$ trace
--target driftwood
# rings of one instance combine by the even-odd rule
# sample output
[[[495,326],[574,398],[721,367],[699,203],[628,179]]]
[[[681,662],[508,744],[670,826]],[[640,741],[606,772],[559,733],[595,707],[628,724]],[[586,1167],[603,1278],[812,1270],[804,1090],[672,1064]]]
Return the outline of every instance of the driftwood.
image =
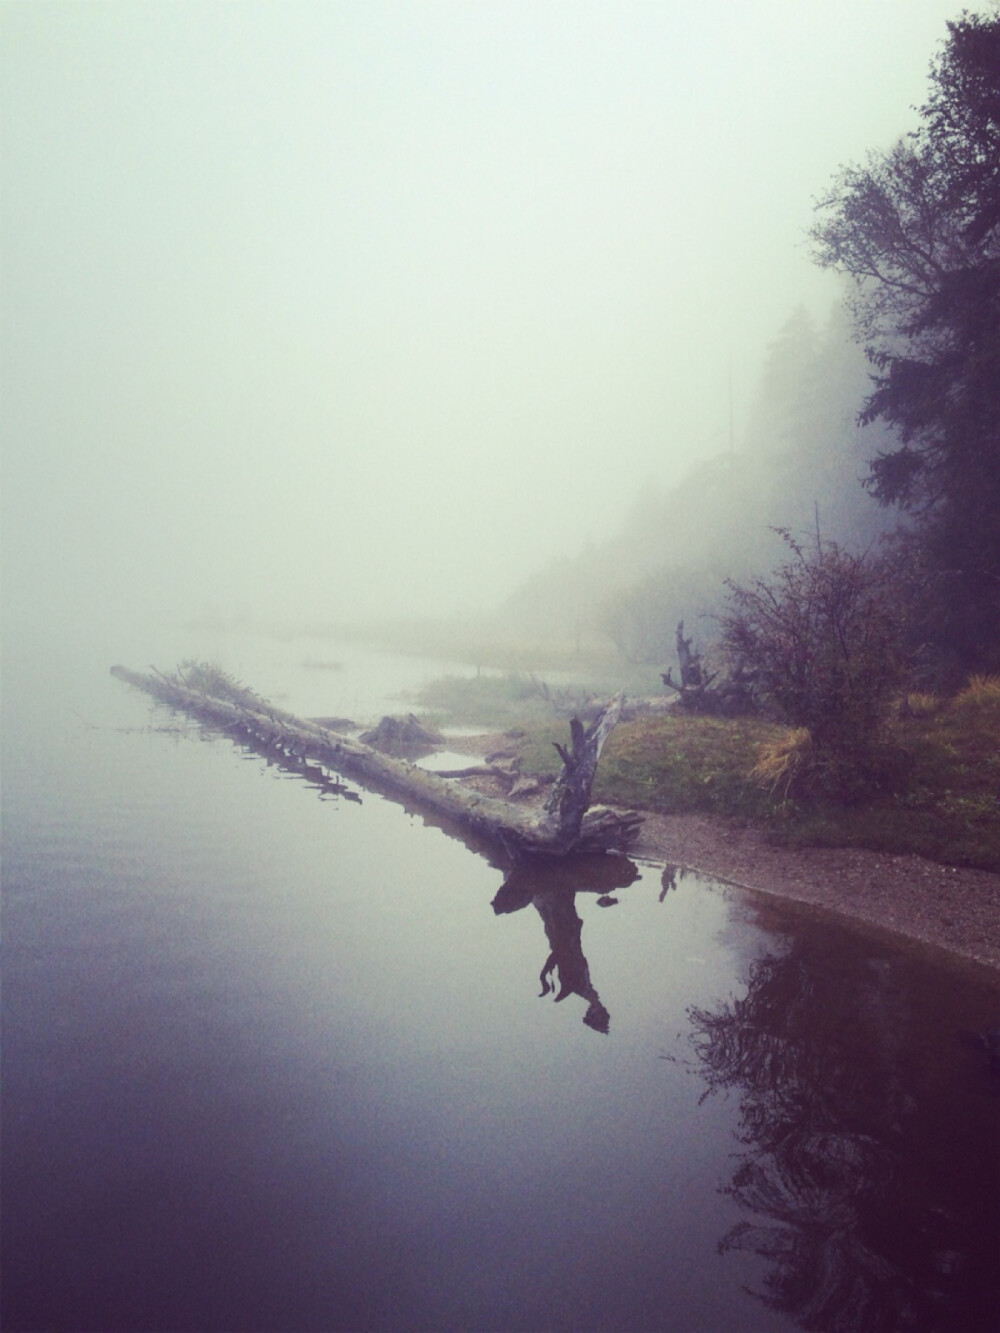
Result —
[[[589,806],[590,791],[601,749],[622,711],[621,695],[607,704],[587,729],[574,718],[568,748],[558,747],[564,765],[543,806],[529,806],[488,797],[399,758],[394,758],[322,725],[278,709],[246,690],[240,698],[223,697],[192,686],[176,675],[138,673],[116,665],[110,671],[117,678],[190,715],[297,758],[316,762],[394,796],[408,798],[421,806],[454,819],[469,830],[501,846],[508,854],[542,854],[551,856],[626,850],[636,837],[643,817],[632,811],[618,811],[605,806]]]
[[[718,672],[707,672],[703,667],[701,655],[693,650],[691,638],[684,637],[682,620],[676,627],[676,648],[680,672],[680,683],[674,682],[670,669],[660,675],[666,687],[677,693],[679,706],[689,712],[711,716],[743,716],[757,712],[753,678],[740,664],[716,686]]]
[[[434,769],[428,770],[438,777],[450,779],[467,779],[473,777],[488,777],[499,783],[505,791],[508,798],[517,798],[537,794],[545,787],[550,785],[555,779],[546,775],[522,774],[516,763],[503,764],[495,762],[491,763],[487,761],[451,769]]]
[[[703,695],[715,679],[716,672],[710,675],[703,670],[701,655],[692,649],[692,640],[685,637],[683,632],[684,624],[681,620],[677,625],[675,640],[680,672],[680,684],[673,681],[670,669],[660,676],[664,685],[680,694],[682,701]]]

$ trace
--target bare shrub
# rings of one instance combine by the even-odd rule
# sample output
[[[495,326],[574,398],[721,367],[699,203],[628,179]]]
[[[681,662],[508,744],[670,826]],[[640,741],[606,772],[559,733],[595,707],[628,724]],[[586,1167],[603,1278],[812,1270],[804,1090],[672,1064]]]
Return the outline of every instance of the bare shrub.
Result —
[[[902,625],[884,565],[866,556],[850,554],[832,543],[819,544],[808,553],[785,531],[780,532],[792,556],[769,576],[744,586],[730,581],[727,608],[721,619],[723,652],[733,661],[754,671],[757,691],[781,720],[809,732],[815,764],[825,772],[830,786],[864,787],[901,674],[898,645]]]

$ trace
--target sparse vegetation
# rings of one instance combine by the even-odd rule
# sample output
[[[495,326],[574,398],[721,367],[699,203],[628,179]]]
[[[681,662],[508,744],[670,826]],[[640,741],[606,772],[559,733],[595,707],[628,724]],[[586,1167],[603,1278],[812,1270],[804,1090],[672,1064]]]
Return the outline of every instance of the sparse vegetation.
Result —
[[[257,708],[266,702],[255,691],[237,680],[217,664],[196,659],[187,659],[180,663],[172,675],[177,683],[216,698],[247,707]]]
[[[859,797],[880,784],[884,733],[893,692],[902,677],[902,666],[898,648],[901,626],[886,568],[866,556],[848,553],[833,543],[819,543],[809,552],[785,532],[781,533],[791,555],[770,577],[742,585],[731,582],[728,608],[721,619],[723,650],[735,665],[752,673],[755,695],[792,726],[809,730],[810,747],[798,746],[794,766],[787,755],[780,772],[790,781],[845,798]]]
[[[814,762],[812,738],[807,728],[793,728],[785,731],[772,741],[766,741],[760,746],[758,759],[750,771],[750,777],[766,788],[771,796],[786,800],[794,791],[803,789],[802,775],[809,771]]]
[[[936,694],[918,691],[906,693],[901,703],[901,713],[905,716],[910,716],[916,718],[927,718],[940,711],[944,705],[942,699]]]
[[[624,688],[630,695],[656,692],[660,682],[652,672],[632,671],[624,681],[609,672],[605,678],[600,663],[596,664],[597,675],[585,673],[577,662],[579,680],[556,685],[528,670],[492,671],[470,677],[448,676],[432,681],[420,691],[416,701],[431,722],[439,723],[443,717],[452,725],[471,725],[500,730],[513,725],[544,721],[555,716],[586,715],[595,712],[608,698]]]
[[[480,725],[487,729],[499,729],[540,720],[551,715],[551,707],[542,690],[540,683],[533,675],[516,672],[489,674],[466,677],[449,676],[429,683],[419,694],[419,703],[426,717],[445,718],[453,725]]]

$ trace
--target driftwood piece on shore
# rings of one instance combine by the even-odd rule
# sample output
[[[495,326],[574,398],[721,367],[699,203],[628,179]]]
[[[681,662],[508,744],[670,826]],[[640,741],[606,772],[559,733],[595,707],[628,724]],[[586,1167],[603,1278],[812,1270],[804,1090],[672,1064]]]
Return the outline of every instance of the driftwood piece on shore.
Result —
[[[675,640],[681,679],[679,685],[672,680],[670,668],[666,673],[661,675],[664,685],[678,692],[683,700],[690,700],[703,696],[716,677],[716,673],[709,674],[704,671],[701,655],[692,649],[692,640],[685,637],[683,632],[684,624],[683,620],[677,624]]]
[[[435,776],[451,779],[466,779],[474,777],[484,777],[494,779],[505,791],[508,799],[537,795],[545,787],[551,786],[556,779],[550,775],[530,774],[522,774],[516,765],[507,766],[488,762],[472,764],[452,769],[429,769]]]
[[[302,759],[310,759],[390,794],[409,798],[500,844],[507,852],[555,855],[626,850],[636,838],[643,816],[631,811],[617,811],[605,806],[589,806],[591,786],[603,744],[621,715],[622,696],[610,701],[587,730],[574,718],[569,748],[558,747],[565,764],[544,806],[529,806],[488,797],[310,721],[280,710],[246,690],[242,699],[224,698],[192,686],[175,675],[138,673],[115,665],[110,674],[176,709]]]
[[[683,635],[684,622],[680,621],[676,630],[676,648],[680,670],[680,683],[674,682],[670,669],[660,675],[664,685],[677,693],[680,707],[689,712],[711,716],[744,716],[757,711],[753,680],[740,663],[716,686],[717,672],[707,673],[702,664],[701,655],[692,649],[692,640]]]
[[[578,718],[573,717],[570,722],[570,749],[555,744],[564,765],[543,807],[559,828],[570,828],[579,824],[580,816],[589,804],[590,792],[598,761],[606,740],[619,720],[624,702],[624,697],[620,695],[600,711],[589,727],[585,728]]]

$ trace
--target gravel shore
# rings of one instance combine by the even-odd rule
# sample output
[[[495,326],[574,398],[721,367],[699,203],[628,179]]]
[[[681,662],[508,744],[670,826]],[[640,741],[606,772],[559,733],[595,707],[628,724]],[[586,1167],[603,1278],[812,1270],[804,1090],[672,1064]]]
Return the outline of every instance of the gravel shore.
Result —
[[[721,881],[826,909],[908,937],[1000,971],[1000,876],[986,871],[941,865],[913,855],[890,855],[862,850],[829,848],[787,849],[770,846],[756,828],[734,828],[704,815],[667,815],[647,813],[634,854],[698,871]]]

